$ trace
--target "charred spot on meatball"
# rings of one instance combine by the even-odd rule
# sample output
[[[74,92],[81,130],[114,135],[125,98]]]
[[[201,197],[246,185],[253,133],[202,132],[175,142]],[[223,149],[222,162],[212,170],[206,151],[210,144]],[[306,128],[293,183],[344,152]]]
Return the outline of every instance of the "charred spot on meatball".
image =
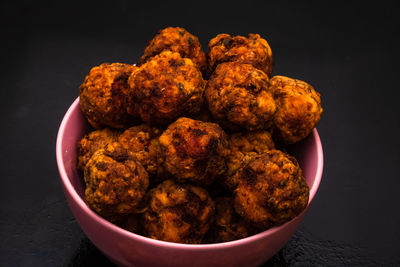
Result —
[[[249,34],[248,38],[241,36],[232,36],[228,34],[220,34],[210,40],[206,57],[207,57],[208,75],[210,75],[220,63],[227,62],[237,62],[250,64],[254,67],[261,70],[266,73],[268,77],[271,77],[273,66],[273,60],[272,51],[267,41],[256,34]]]
[[[118,142],[106,144],[105,148],[98,150],[94,153],[85,167],[84,172],[84,179],[86,187],[85,192],[85,201],[91,208],[103,217],[117,217],[121,215],[125,215],[134,213],[136,208],[140,203],[147,190],[149,184],[148,175],[146,171],[142,165],[130,156],[129,152]]]
[[[226,170],[226,165],[224,159],[226,152],[226,136],[224,132],[218,124],[199,121],[183,117],[172,124],[164,131],[159,140],[165,156],[165,165],[167,170],[176,177],[179,182],[189,182],[201,185],[207,185],[212,183],[216,177],[223,174]]]
[[[250,130],[251,131],[270,128],[276,109],[276,104],[268,88],[268,76],[262,71],[255,68],[251,65],[234,62],[227,62],[219,65],[207,83],[205,93],[206,98],[210,112],[222,127],[232,131]]]
[[[136,66],[120,63],[104,63],[98,66],[93,67],[85,78],[83,83],[79,86],[80,106],[81,110],[91,126],[96,129],[100,129],[105,127],[109,127],[121,129],[132,125],[138,121],[138,115],[132,113],[130,116],[127,112],[128,105],[130,107],[129,87],[127,82],[130,75],[137,70]]]
[[[143,223],[147,236],[154,239],[178,243],[195,244],[201,243],[203,237],[208,230],[212,221],[214,213],[214,204],[209,194],[203,188],[194,186],[187,184],[179,184],[171,180],[166,180],[154,188],[149,191],[146,197],[147,207],[143,217]]]
[[[278,150],[270,150],[256,157],[238,171],[236,174],[239,181],[234,193],[234,206],[239,215],[240,215],[257,227],[261,229],[267,229],[273,226],[280,225],[292,219],[301,213],[307,206],[309,195],[309,188],[305,180],[302,175],[302,172],[295,158]]]
[[[316,126],[320,119],[323,110],[321,104],[320,94],[314,90],[312,86],[302,81],[282,76],[275,76],[270,79],[270,89],[277,104],[277,111],[273,122],[274,134],[278,140],[286,144],[292,144],[301,141],[311,133],[312,129]]]
[[[149,43],[145,49],[141,58],[138,63],[139,66],[143,64],[156,55],[157,55],[166,50],[168,50],[179,53],[183,58],[188,58],[192,60],[194,64],[198,67],[201,72],[204,73],[206,68],[206,59],[205,54],[202,49],[199,41],[197,37],[191,34],[183,28],[177,27],[167,27],[167,28],[160,30]]]
[[[178,52],[165,51],[150,59],[139,68],[129,79],[129,84],[131,88],[132,104],[136,106],[132,109],[140,114],[143,121],[149,124],[162,125],[166,125],[175,120],[183,114],[195,114],[199,112],[203,102],[203,95],[205,86],[205,82],[202,77],[201,73],[190,59],[181,57]]]

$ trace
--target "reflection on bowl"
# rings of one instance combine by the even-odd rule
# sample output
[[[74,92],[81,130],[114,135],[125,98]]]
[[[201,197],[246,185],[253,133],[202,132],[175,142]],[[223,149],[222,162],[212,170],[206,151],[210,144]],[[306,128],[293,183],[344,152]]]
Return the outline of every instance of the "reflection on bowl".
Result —
[[[118,227],[104,219],[91,210],[84,202],[84,187],[76,169],[77,143],[89,129],[88,124],[84,118],[79,107],[79,98],[77,98],[68,110],[63,119],[58,132],[56,148],[57,163],[65,195],[71,209],[81,227],[93,244],[115,263],[122,266],[254,266],[259,265],[266,261],[278,251],[288,240],[297,229],[316,193],[321,180],[323,165],[323,152],[319,136],[316,129],[303,141],[290,147],[290,151],[294,154],[303,170],[303,174],[310,188],[310,195],[307,207],[303,212],[292,220],[280,226],[269,229],[253,236],[238,240],[224,243],[195,245],[181,244],[155,240],[135,234]]]

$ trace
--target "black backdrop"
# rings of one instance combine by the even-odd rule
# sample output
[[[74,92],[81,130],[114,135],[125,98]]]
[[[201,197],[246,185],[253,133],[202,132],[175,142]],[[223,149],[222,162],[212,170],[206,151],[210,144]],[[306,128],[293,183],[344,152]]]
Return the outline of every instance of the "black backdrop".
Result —
[[[78,95],[77,88],[90,68],[103,62],[136,63],[147,43],[159,29],[169,26],[181,26],[198,36],[205,50],[210,39],[219,33],[241,34],[256,33],[267,39],[273,50],[275,62],[274,74],[280,74],[307,81],[321,93],[324,112],[322,119],[317,127],[323,143],[325,161],[323,177],[319,191],[301,227],[283,249],[268,262],[265,266],[328,266],[399,265],[400,217],[397,196],[399,185],[399,143],[400,127],[398,67],[399,57],[399,25],[395,6],[387,2],[365,2],[361,4],[318,1],[251,1],[218,3],[217,1],[172,3],[148,1],[139,2],[118,0],[110,3],[71,1],[15,1],[1,4],[1,97],[0,114],[2,125],[0,133],[1,152],[0,221],[0,266],[66,266],[111,265],[83,234],[67,206],[58,176],[55,157],[55,142],[59,124],[68,107]]]

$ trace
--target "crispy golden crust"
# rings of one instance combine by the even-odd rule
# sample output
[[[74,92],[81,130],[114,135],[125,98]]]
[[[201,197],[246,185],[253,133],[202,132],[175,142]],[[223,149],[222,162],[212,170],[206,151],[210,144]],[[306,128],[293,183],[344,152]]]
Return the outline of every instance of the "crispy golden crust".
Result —
[[[182,57],[191,59],[201,72],[204,72],[206,68],[206,59],[205,54],[202,49],[199,41],[197,37],[193,35],[188,32],[183,28],[177,27],[169,27],[158,31],[157,35],[152,39],[144,50],[143,54],[138,63],[139,66],[145,63],[152,57],[159,54],[163,51],[168,50],[179,53]]]
[[[223,197],[215,199],[215,205],[216,209],[214,221],[209,230],[204,241],[207,243],[212,243],[227,242],[244,238],[257,233],[257,229],[253,227],[240,216],[236,212],[233,207],[233,203],[232,198],[228,197]]]
[[[119,136],[118,141],[122,144],[124,148],[128,150],[132,157],[140,163],[146,170],[151,178],[153,179],[165,175],[165,171],[163,166],[164,158],[158,139],[162,132],[160,128],[142,124],[143,125],[134,126],[126,130]]]
[[[178,184],[171,180],[167,180],[148,192],[147,197],[147,209],[144,214],[143,219],[143,224],[148,237],[155,239],[180,243],[191,243],[196,244],[201,243],[202,238],[208,230],[214,214],[214,204],[207,191],[202,188],[193,186],[188,184]]]
[[[92,68],[82,84],[79,88],[80,102],[80,106],[83,113],[92,127],[99,129],[106,127],[119,128],[125,128],[137,122],[138,118],[137,114],[128,115],[127,108],[130,104],[128,103],[130,98],[128,94],[129,88],[127,81],[129,77],[138,67],[132,65],[119,63],[104,63]]]
[[[143,121],[152,124],[156,124],[165,125],[175,120],[183,113],[198,113],[203,102],[203,96],[205,84],[200,71],[196,67],[190,59],[181,57],[178,52],[164,51],[152,58],[140,67],[129,79],[129,84],[131,88],[132,101],[136,104],[134,110],[139,113]]]
[[[206,87],[205,94],[209,109],[215,119],[224,127],[233,131],[266,129],[271,125],[276,109],[276,104],[271,94],[268,89],[268,78],[265,73],[248,64],[243,64],[235,62],[229,62],[218,65],[218,66],[208,82]]]
[[[119,131],[108,129],[110,128],[105,128],[105,129],[93,131],[83,137],[77,144],[78,148],[78,153],[77,168],[79,171],[83,171],[86,164],[92,156],[94,152],[105,147],[109,143],[117,141],[119,133]]]
[[[237,172],[239,182],[237,187],[234,192],[234,206],[236,211],[243,217],[256,226],[263,229],[282,224],[292,219],[304,210],[308,202],[309,190],[296,159],[278,150],[270,150],[252,160]]]
[[[132,158],[127,150],[123,148],[121,144],[115,142],[106,145],[104,149],[97,150],[86,165],[84,172],[84,180],[86,185],[85,194],[85,199],[88,205],[95,211],[104,217],[110,217],[129,214],[133,213],[145,194],[149,184],[148,175],[143,166]]]
[[[225,62],[233,62],[233,61],[250,64],[266,73],[270,78],[273,70],[273,58],[271,49],[267,41],[256,34],[249,34],[248,38],[241,36],[235,36],[233,37],[228,34],[220,34],[210,40],[206,57],[207,57],[208,73],[211,74],[220,63]]]
[[[226,160],[227,166],[227,171],[225,175],[220,177],[225,187],[231,190],[235,189],[238,183],[237,176],[234,175],[238,169],[246,164],[252,159],[256,156],[275,148],[270,132],[263,130],[259,131],[234,133],[229,136],[228,141],[228,151],[230,152],[227,156]]]
[[[225,173],[226,167],[224,157],[226,153],[226,137],[224,132],[217,124],[204,122],[182,117],[170,125],[159,138],[161,146],[165,155],[165,165],[167,170],[176,177],[176,179],[182,182],[189,182],[202,185],[207,185],[213,182],[214,178]]]
[[[320,94],[314,90],[312,86],[302,81],[282,76],[275,76],[270,79],[270,89],[278,106],[277,112],[274,118],[274,134],[276,134],[277,138],[287,144],[295,143],[305,138],[319,122],[323,110],[321,104]]]

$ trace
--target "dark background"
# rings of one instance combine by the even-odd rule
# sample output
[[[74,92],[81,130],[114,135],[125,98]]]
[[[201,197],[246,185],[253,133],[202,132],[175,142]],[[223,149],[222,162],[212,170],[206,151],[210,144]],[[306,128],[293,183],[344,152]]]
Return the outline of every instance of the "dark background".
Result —
[[[366,1],[361,4],[318,1],[286,1],[198,2],[171,3],[148,1],[139,2],[118,0],[111,3],[62,1],[11,1],[1,5],[1,47],[0,114],[2,125],[0,133],[0,266],[107,266],[112,265],[87,239],[72,216],[63,194],[55,160],[55,146],[57,130],[64,114],[78,94],[78,87],[90,68],[103,62],[136,63],[149,40],[155,35],[157,30],[169,26],[181,26],[198,36],[205,51],[209,40],[219,33],[238,35],[258,33],[269,42],[274,54],[275,64],[274,73],[288,76],[309,82],[321,93],[324,113],[318,127],[324,150],[324,171],[320,188],[301,227],[285,247],[268,262],[265,266],[399,266],[400,217],[397,193],[400,185],[399,166],[400,123],[399,114],[399,25],[395,6],[387,2]]]

